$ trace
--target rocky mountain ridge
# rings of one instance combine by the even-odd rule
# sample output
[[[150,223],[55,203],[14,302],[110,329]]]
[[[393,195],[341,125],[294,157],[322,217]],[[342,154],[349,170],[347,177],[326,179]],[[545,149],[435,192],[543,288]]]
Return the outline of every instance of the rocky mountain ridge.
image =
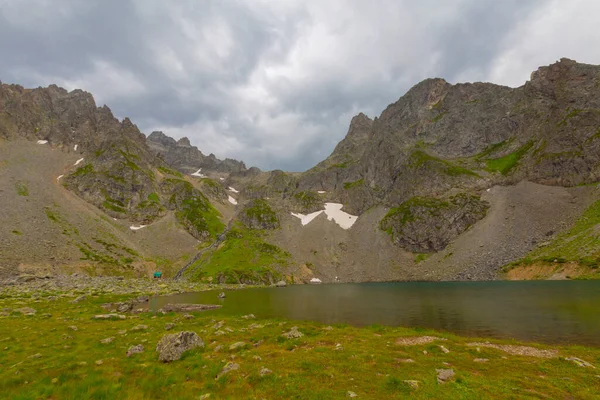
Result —
[[[347,134],[327,159],[304,173],[264,172],[234,160],[206,156],[185,138],[178,141],[156,131],[147,138],[128,119],[118,122],[107,107],[97,108],[90,94],[80,91],[67,92],[55,86],[30,90],[14,85],[0,85],[0,137],[7,141],[40,140],[63,152],[81,154],[84,158],[65,172],[62,185],[112,218],[152,226],[170,215],[205,247],[218,237],[217,242],[192,258],[186,269],[189,278],[252,282],[286,278],[305,282],[316,276],[325,281],[362,281],[415,279],[495,279],[501,267],[520,258],[574,223],[575,219],[599,197],[594,187],[600,175],[600,67],[564,59],[534,72],[529,82],[515,89],[482,82],[452,85],[442,79],[428,79],[416,85],[373,120],[361,113],[353,118]],[[481,229],[476,245],[462,239]],[[527,227],[516,220],[529,217]],[[350,225],[339,218],[353,220]],[[595,254],[594,245],[587,253]]]
[[[197,172],[200,174],[202,171],[207,172],[232,173],[241,173],[248,170],[243,162],[231,159],[220,160],[213,154],[206,156],[195,146],[192,146],[188,138],[184,137],[177,141],[170,137],[159,131],[153,131],[147,138],[147,143],[151,150],[155,152],[169,165],[183,173],[190,174]]]

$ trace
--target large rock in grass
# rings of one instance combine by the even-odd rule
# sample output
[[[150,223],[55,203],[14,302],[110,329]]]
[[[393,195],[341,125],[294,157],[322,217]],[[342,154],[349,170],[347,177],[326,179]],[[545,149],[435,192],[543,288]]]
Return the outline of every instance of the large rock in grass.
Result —
[[[185,331],[177,333],[164,335],[157,345],[156,350],[159,354],[159,361],[164,362],[171,362],[180,359],[183,353],[189,350],[200,347],[204,347],[204,342],[195,332]]]

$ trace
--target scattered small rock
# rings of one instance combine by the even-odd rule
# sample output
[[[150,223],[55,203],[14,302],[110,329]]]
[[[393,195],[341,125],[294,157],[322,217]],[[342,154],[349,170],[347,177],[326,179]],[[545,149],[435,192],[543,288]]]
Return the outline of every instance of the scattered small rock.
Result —
[[[270,369],[269,369],[265,367],[262,367],[260,371],[260,376],[265,376],[273,373],[272,372]]]
[[[165,330],[170,330],[174,328],[175,326],[175,324],[173,323],[167,323],[165,326]]]
[[[282,336],[289,339],[298,338],[299,338],[305,335],[299,331],[298,332],[298,327],[295,326],[291,328],[291,330],[281,335]]]
[[[438,383],[441,384],[445,383],[450,380],[455,376],[455,373],[453,369],[436,369],[437,374],[438,372],[437,379]]]
[[[103,364],[103,360],[98,360],[94,363],[97,365],[102,365]]]
[[[20,313],[24,315],[35,315],[37,311],[35,309],[28,307],[21,307],[23,308],[18,308],[13,311]]]
[[[404,380],[403,382],[407,384],[410,388],[414,389],[418,389],[420,384],[420,382],[416,380]]]
[[[194,316],[190,314],[187,314],[183,315],[183,318],[186,319],[193,319],[194,317]]]
[[[494,348],[508,353],[514,355],[524,356],[528,356],[540,358],[554,358],[558,356],[558,351],[553,349],[549,350],[534,348],[534,347],[514,345],[502,345],[487,343],[468,343],[467,346],[472,347],[481,347]]]
[[[136,326],[130,330],[134,331],[138,331],[147,330],[148,328],[148,326],[146,325],[138,325]]]
[[[219,293],[218,298],[221,299],[226,298],[226,296],[224,292],[220,292],[222,293]]]
[[[222,305],[206,304],[168,304],[164,306],[158,311],[165,312],[191,312],[208,310],[217,309],[222,307]]]
[[[74,331],[78,331],[78,327],[76,326],[69,326],[69,330],[70,329]]]
[[[101,315],[96,315],[92,318],[94,319],[101,320],[115,319],[119,319],[123,320],[126,319],[126,316],[117,314],[99,314]]]
[[[477,358],[472,361],[480,363],[485,363],[489,361],[489,359],[483,358]]]
[[[351,398],[355,398],[359,396],[354,392],[352,391],[348,391],[347,393],[347,397]]]
[[[143,345],[139,344],[138,345],[132,346],[129,348],[126,354],[127,357],[131,357],[132,355],[141,353],[145,350],[144,349]]]
[[[200,400],[205,400],[210,398],[211,396],[211,394],[209,393],[205,394],[204,394],[199,397]]]
[[[224,348],[223,347],[222,345],[219,345],[215,347],[213,351],[216,352],[220,351]]]
[[[282,281],[278,281],[275,285],[277,287],[286,287],[287,285],[287,283],[285,281],[281,280]]]
[[[590,363],[584,360],[574,357],[567,357],[569,358],[565,358],[565,360],[570,361],[574,363],[580,367],[584,367],[591,368],[595,369],[596,367]]]
[[[87,296],[83,295],[81,296],[80,296],[73,300],[71,303],[76,304],[86,300],[87,298]]]
[[[231,371],[240,369],[239,368],[239,364],[230,361],[223,367],[222,371],[218,374],[216,378],[217,380],[224,375],[230,372]]]
[[[247,320],[249,319],[253,319],[257,318],[253,315],[255,314],[247,314],[249,315],[245,315],[240,318],[245,319]]]
[[[396,345],[409,346],[413,346],[427,344],[439,340],[447,340],[444,338],[429,336],[421,336],[419,337],[402,337],[397,339],[395,343]]]
[[[216,323],[212,328],[212,329],[217,330],[219,330],[224,326],[225,322],[226,321],[220,321]]]
[[[53,378],[51,381],[51,383],[55,384],[58,383],[58,378]]]
[[[236,342],[229,346],[229,350],[236,350],[245,346],[246,346],[246,343],[244,342]]]
[[[157,345],[156,350],[159,354],[159,361],[168,362],[179,360],[184,352],[199,347],[204,347],[204,342],[195,332],[185,331],[174,334],[168,334],[162,337]]]
[[[113,342],[114,338],[115,337],[110,337],[108,338],[102,339],[100,342],[103,344],[108,344],[112,342]]]
[[[42,356],[42,354],[41,353],[37,353],[37,354],[32,355],[27,358],[31,359],[35,359],[43,357]]]
[[[445,346],[441,345],[439,346],[443,353],[448,354],[450,352]]]

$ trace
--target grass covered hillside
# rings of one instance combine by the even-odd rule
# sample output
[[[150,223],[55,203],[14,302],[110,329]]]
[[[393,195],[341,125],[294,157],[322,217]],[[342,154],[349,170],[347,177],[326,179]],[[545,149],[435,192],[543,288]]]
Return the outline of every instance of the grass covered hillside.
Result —
[[[327,326],[316,323],[256,318],[252,315],[222,316],[218,312],[162,313],[122,311],[121,305],[108,306],[121,309],[107,319],[96,318],[109,312],[102,304],[127,301],[145,293],[198,290],[203,287],[170,286],[168,282],[161,283],[116,280],[89,287],[78,283],[78,289],[30,291],[5,288],[0,291],[0,397],[14,399],[266,399],[341,399],[353,397],[367,399],[422,399],[565,398],[596,399],[600,383],[595,365],[600,365],[600,350],[594,348],[529,345],[508,341],[467,338],[426,330],[376,326],[357,328],[345,325]],[[157,344],[166,334],[195,332],[201,339],[200,346],[183,353],[181,359],[167,363],[158,361]]]
[[[553,239],[543,243],[524,258],[508,265],[504,269],[509,278],[517,279],[524,278],[532,279],[559,278],[600,279],[600,201],[595,201],[569,230],[559,234]]]

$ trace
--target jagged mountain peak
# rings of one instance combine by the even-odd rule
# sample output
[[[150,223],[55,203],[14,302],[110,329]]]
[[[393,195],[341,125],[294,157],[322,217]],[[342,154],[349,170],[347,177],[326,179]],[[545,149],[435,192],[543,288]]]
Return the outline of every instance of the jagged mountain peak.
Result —
[[[161,156],[167,164],[183,173],[189,174],[194,173],[200,169],[205,173],[211,171],[221,173],[238,173],[246,170],[246,166],[243,162],[231,159],[219,160],[212,153],[208,156],[204,155],[197,147],[192,145],[190,141],[187,137],[183,137],[176,141],[176,140],[159,131],[154,131],[147,138],[148,145],[153,151]]]

